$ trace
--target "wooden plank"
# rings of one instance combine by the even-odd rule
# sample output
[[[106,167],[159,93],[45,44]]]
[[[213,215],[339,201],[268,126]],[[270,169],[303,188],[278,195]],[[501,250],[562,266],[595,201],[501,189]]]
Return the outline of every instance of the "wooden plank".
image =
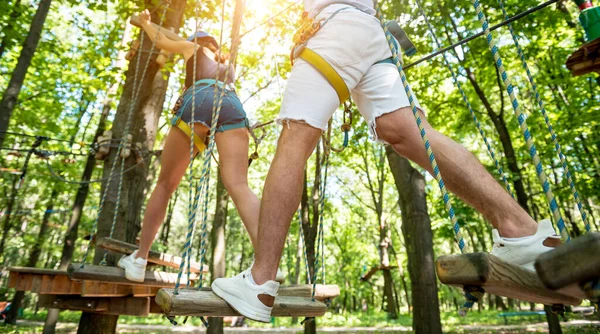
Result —
[[[56,308],[66,310],[83,311],[111,315],[120,315],[143,316],[149,315],[151,302],[149,297],[140,298],[130,297],[104,298],[91,298],[72,296],[48,295],[41,295],[38,301],[38,306],[44,308]]]
[[[81,264],[73,263],[68,266],[69,275],[72,280],[79,281],[84,281],[88,280],[119,284],[144,286],[167,287],[174,287],[177,279],[177,274],[155,271],[146,271],[146,274],[144,282],[135,282],[127,280],[125,277],[123,269],[117,267],[90,265],[86,265],[81,269]],[[183,285],[187,284],[187,280],[186,275],[183,275],[180,282]]]
[[[139,248],[134,245],[118,240],[108,238],[104,238],[97,245],[97,246],[107,250],[129,255]],[[179,269],[182,261],[181,257],[176,256],[155,251],[150,251],[148,257],[148,262],[173,268]],[[200,263],[193,261],[192,260],[190,269],[192,273],[200,273]],[[204,272],[208,272],[208,267],[204,265]]]
[[[308,298],[312,297],[312,290],[313,286],[310,284],[305,284],[303,285],[297,285],[281,286],[278,291],[278,295],[282,296],[291,297],[303,297]],[[329,285],[317,284],[315,288],[315,299],[320,301],[324,301],[334,299],[340,295],[340,288],[336,285]]]
[[[95,312],[101,312],[108,311],[109,307],[109,299],[101,298],[94,299],[69,296],[47,295],[40,295],[38,301],[38,306],[44,308],[58,308],[56,309]]]
[[[578,76],[593,72],[600,73],[600,39],[595,40],[584,44],[567,59],[566,63],[566,67],[571,71],[573,76]]]
[[[8,288],[16,288],[20,279],[20,274],[17,272],[9,272]]]
[[[158,293],[155,299],[156,303],[161,307],[163,313],[169,316],[212,316],[221,317],[238,315],[238,313],[233,309],[222,299],[215,295],[212,291],[180,289],[178,295],[173,295],[173,289],[161,289]],[[309,298],[303,297],[294,297],[277,295],[271,316],[282,317],[292,316],[295,317],[315,317],[324,315],[327,308],[323,302],[319,301],[313,301]]]
[[[148,316],[150,313],[150,304],[151,302],[149,297],[144,297],[140,298],[136,297],[128,297],[124,298],[110,298],[110,302],[108,311],[104,312],[104,314],[121,315],[142,316]]]
[[[158,292],[160,289],[159,287],[155,287],[137,286],[133,286],[131,287],[132,291],[132,295],[136,297],[155,297]]]
[[[103,282],[95,281],[81,281],[82,286],[81,297],[125,297],[131,295],[132,291],[131,287],[126,285]]]
[[[591,233],[574,239],[572,241],[542,255],[536,260],[535,265],[536,270],[541,280],[545,286],[551,289],[559,289],[573,284],[584,283],[600,277],[600,233]]]
[[[487,253],[472,253],[468,254],[444,256],[439,257],[436,261],[437,275],[441,282],[448,285],[461,286],[480,286],[488,293],[522,300],[531,302],[551,305],[555,304],[576,305],[581,304],[582,291],[566,291],[578,296],[569,296],[559,292],[546,289],[536,274],[519,266],[508,263]]]
[[[67,271],[40,268],[26,267],[10,267],[8,268],[9,272],[22,273],[32,274],[43,275],[53,275],[57,276],[61,275],[66,276],[68,275]]]
[[[151,23],[153,27],[161,32],[168,38],[175,41],[183,41],[186,40],[175,33],[160,26],[154,23]],[[135,26],[137,27],[141,27],[139,17],[135,15],[130,18],[130,23]]]
[[[312,298],[312,292],[313,284],[302,284],[300,285],[290,285],[280,286],[278,292],[278,296],[295,297]],[[340,288],[336,285],[329,285],[317,284],[315,288],[315,294],[314,298],[319,301],[325,301],[334,299],[340,295]],[[200,289],[202,291],[212,292],[212,289],[209,287],[204,287]],[[189,289],[189,291],[199,291],[194,289]],[[185,290],[187,291],[188,289],[183,288],[179,291]]]

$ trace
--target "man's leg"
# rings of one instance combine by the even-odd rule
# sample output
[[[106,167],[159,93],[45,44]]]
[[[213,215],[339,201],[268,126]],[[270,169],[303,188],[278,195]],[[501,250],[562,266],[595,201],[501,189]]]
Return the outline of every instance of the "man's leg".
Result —
[[[532,235],[537,232],[537,224],[485,169],[475,157],[462,146],[432,128],[421,113],[424,126],[446,185],[448,189],[483,214],[486,219],[496,228],[503,237],[514,238]],[[391,144],[395,151],[418,164],[432,173],[432,169],[411,109],[407,107],[377,118],[376,123],[376,130],[379,138]]]
[[[306,163],[317,144],[322,131],[304,123],[292,122],[286,122],[278,142],[276,153],[265,182],[260,212],[257,247],[255,251],[255,261],[252,271],[252,276],[255,282],[260,285],[269,280],[274,280],[291,221],[300,203],[303,186],[303,175]]]

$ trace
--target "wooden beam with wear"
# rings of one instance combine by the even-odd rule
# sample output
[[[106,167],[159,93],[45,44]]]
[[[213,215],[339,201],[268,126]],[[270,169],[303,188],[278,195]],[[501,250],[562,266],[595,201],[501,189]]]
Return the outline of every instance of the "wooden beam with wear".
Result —
[[[148,297],[127,297],[105,298],[91,298],[72,296],[42,295],[38,301],[38,306],[44,308],[56,308],[64,310],[71,310],[105,314],[112,315],[148,316],[151,312],[151,309],[157,310],[157,307],[152,307],[153,301]]]
[[[168,316],[211,316],[215,317],[234,316],[239,314],[222,299],[209,290],[201,289],[203,290],[180,289],[176,296],[173,289],[161,289],[158,293],[155,299],[156,303],[160,306],[164,314]],[[272,316],[279,317],[315,317],[324,315],[327,308],[326,304],[317,300],[313,301],[310,297],[290,296],[286,296],[281,293],[284,286],[279,291],[278,295],[275,300],[272,312]]]
[[[16,289],[18,291],[30,291],[34,293],[48,294],[77,295],[81,293],[81,283],[71,281],[66,271],[34,268],[20,267],[9,267],[9,280],[8,287]]]
[[[550,305],[554,304],[579,305],[585,296],[584,292],[576,286],[572,286],[560,291],[554,291],[546,289],[538,277],[536,273],[506,262],[488,253],[472,253],[459,255],[441,256],[436,261],[437,276],[443,284],[457,286],[480,286],[488,293],[536,303],[540,303]]]
[[[92,265],[86,265],[81,269],[81,264],[73,263],[68,266],[69,277],[73,280],[78,281],[96,281],[119,284],[168,288],[172,287],[176,284],[177,274],[157,271],[146,271],[145,279],[144,282],[136,282],[125,279],[124,269],[116,267]],[[182,275],[180,283],[186,286],[187,282],[187,275]]]
[[[591,233],[574,239],[570,242],[539,256],[535,263],[535,267],[542,282],[550,289],[559,289],[574,284],[585,283],[594,279],[600,278],[600,233]]]
[[[151,25],[162,33],[168,38],[175,41],[184,41],[185,39],[181,37],[174,32],[162,27],[155,23],[151,23]],[[135,26],[141,28],[140,20],[138,16],[137,15],[133,15],[130,19],[130,23]]]
[[[97,246],[104,249],[128,255],[134,252],[138,247],[134,245],[118,240],[108,238],[104,238],[98,242]],[[181,257],[176,256],[151,250],[148,255],[148,262],[169,267],[175,269],[179,269],[182,261]],[[193,260],[190,265],[190,271],[193,273],[199,273],[201,264]],[[204,272],[208,272],[208,266],[204,266]]]
[[[584,44],[567,59],[566,63],[566,67],[571,71],[573,76],[579,76],[594,72],[600,75],[600,38]]]

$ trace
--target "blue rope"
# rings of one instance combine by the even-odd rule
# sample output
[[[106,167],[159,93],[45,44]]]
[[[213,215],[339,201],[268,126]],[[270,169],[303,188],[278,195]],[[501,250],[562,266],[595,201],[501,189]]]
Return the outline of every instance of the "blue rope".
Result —
[[[562,164],[563,169],[567,178],[568,183],[579,210],[587,232],[591,232],[591,228],[587,213],[583,206],[578,192],[571,174],[569,170],[566,158],[562,152],[561,147],[558,142],[558,138],[552,126],[544,106],[544,103],[540,95],[521,46],[518,41],[518,37],[515,32],[511,23],[508,24],[508,25],[514,44],[518,51],[518,54],[522,64],[522,66],[525,70],[530,83],[532,92],[538,104],[548,130],[550,134],[558,156]],[[503,2],[502,0],[498,0],[498,3],[506,20],[509,18]]]
[[[481,124],[478,119],[473,108],[468,99],[466,94],[451,65],[447,57],[445,52],[442,54],[444,62],[452,76],[453,81],[457,87],[465,103],[481,137],[482,137],[487,149],[489,155],[492,159],[495,165],[498,174],[501,178],[506,189],[513,199],[515,198],[514,192],[513,192],[501,165],[499,161],[496,157],[496,154],[482,128]],[[442,46],[435,33],[433,27],[425,13],[419,0],[415,0],[421,14],[428,26],[428,29],[436,45],[438,50],[442,48]]]
[[[550,185],[542,165],[530,132],[526,122],[526,118],[521,109],[509,76],[505,69],[497,46],[489,29],[489,24],[482,10],[479,0],[471,0],[475,9],[488,43],[489,48],[495,61],[495,64],[505,85],[511,100],[511,104],[516,115],[525,140],[526,141],[529,153],[535,167],[537,175],[545,193],[553,216],[559,228],[561,236],[566,243],[570,240],[570,236],[560,213],[558,205],[550,187]]]
[[[466,244],[462,235],[451,201],[450,197],[447,191],[436,160],[425,130],[409,84],[407,81],[406,76],[403,70],[403,66],[399,59],[398,54],[394,46],[393,40],[394,38],[384,23],[381,9],[376,0],[374,0],[374,5],[376,12],[376,16],[379,21],[384,32],[389,46],[392,53],[393,60],[397,68],[410,103],[412,108],[413,113],[432,167],[434,176],[438,182],[439,188],[442,194],[443,200],[453,227],[455,238],[461,252],[466,252]]]
[[[201,249],[200,260],[200,268],[199,287],[203,286],[204,263],[206,248],[207,221],[208,211],[208,202],[209,196],[208,191],[210,178],[211,158],[215,143],[214,138],[216,131],[223,100],[226,90],[225,84],[219,92],[219,74],[217,70],[214,87],[212,120],[208,138],[210,142],[204,152],[203,165],[199,185],[196,190],[196,196],[193,202],[192,208],[188,207],[188,230],[186,238],[185,249],[182,258],[176,283],[174,290],[174,294],[178,294],[181,278],[186,261],[188,265],[188,287],[190,283],[190,268],[193,236],[196,224],[196,214],[200,201],[201,196],[204,196],[201,229],[200,245]],[[194,142],[193,117],[192,120],[192,131],[190,143],[190,156],[193,157]],[[225,72],[225,80],[228,78],[231,64],[229,64]],[[223,34],[223,21],[222,19],[221,32],[221,38]],[[195,95],[194,93],[193,108],[195,110]],[[194,61],[194,72],[196,65]],[[225,4],[223,2],[223,11]]]

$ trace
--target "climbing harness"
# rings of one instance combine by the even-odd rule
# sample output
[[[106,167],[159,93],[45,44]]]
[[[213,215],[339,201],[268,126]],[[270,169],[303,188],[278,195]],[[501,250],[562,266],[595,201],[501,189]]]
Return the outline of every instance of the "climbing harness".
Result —
[[[342,11],[349,9],[357,9],[351,5],[339,9],[326,18],[317,21],[313,18],[308,17],[308,12],[303,12],[300,23],[300,25],[293,38],[294,46],[291,51],[290,58],[292,66],[295,59],[300,58],[310,64],[325,77],[335,90],[339,98],[340,104],[344,103],[350,96],[350,92],[343,79],[335,69],[324,58],[314,51],[306,46],[310,38],[311,38],[333,18]]]

